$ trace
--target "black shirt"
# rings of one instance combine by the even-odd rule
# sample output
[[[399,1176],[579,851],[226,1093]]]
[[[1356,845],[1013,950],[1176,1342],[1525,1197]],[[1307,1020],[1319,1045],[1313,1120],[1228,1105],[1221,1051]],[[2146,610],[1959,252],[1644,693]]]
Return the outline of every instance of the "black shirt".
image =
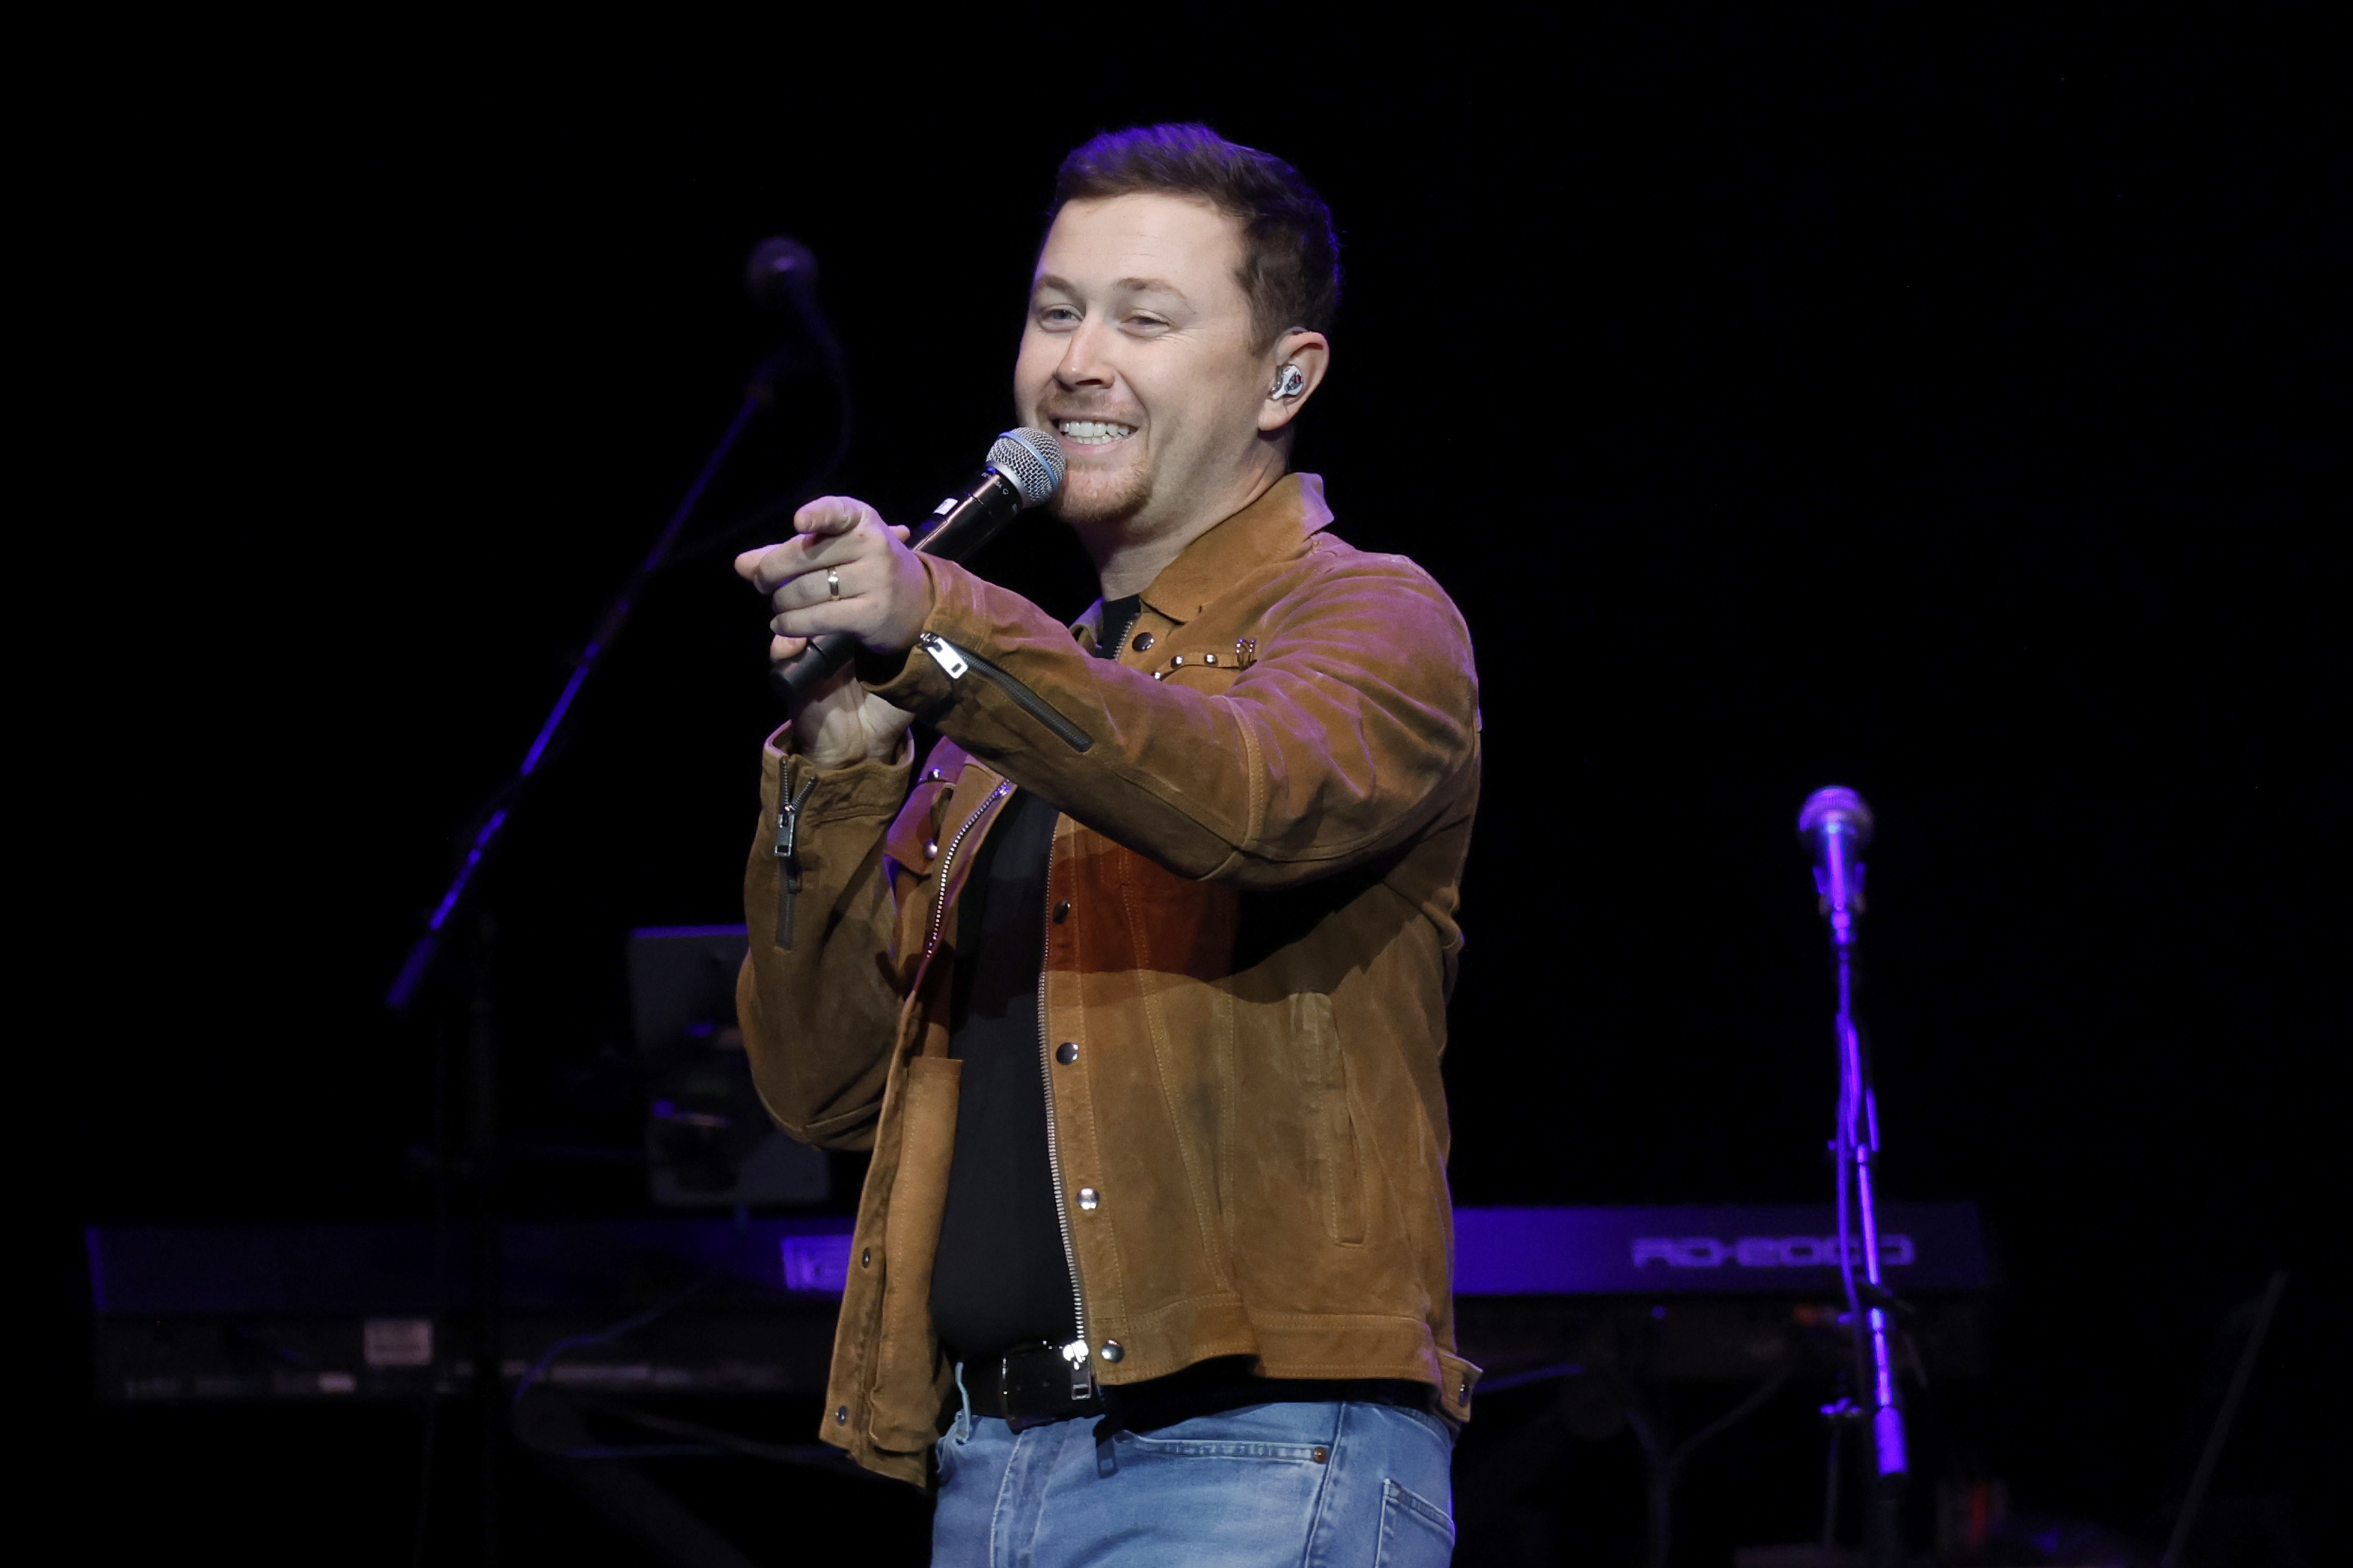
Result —
[[[949,1188],[931,1288],[931,1308],[941,1338],[955,1359],[979,1362],[1029,1342],[1064,1345],[1077,1337],[1076,1294],[1056,1205],[1049,1160],[1040,994],[1049,863],[1059,810],[1034,792],[1018,789],[976,852],[960,900],[949,1054],[963,1063]],[[1105,605],[1100,654],[1110,657],[1141,609],[1140,596]]]

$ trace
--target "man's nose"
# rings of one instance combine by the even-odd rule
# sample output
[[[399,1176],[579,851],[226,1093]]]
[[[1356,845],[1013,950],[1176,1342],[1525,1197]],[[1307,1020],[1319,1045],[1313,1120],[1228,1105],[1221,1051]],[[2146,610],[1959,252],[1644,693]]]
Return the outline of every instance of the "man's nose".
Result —
[[[1065,352],[1055,370],[1056,382],[1066,388],[1109,386],[1115,377],[1105,354],[1107,347],[1103,328],[1092,321],[1082,323],[1066,341]]]

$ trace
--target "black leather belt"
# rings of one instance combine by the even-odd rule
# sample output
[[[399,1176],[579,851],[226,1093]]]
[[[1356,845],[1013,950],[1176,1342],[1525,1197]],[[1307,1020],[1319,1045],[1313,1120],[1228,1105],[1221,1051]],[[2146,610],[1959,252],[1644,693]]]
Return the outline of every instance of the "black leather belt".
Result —
[[[1107,1390],[1098,1388],[1085,1365],[1073,1366],[1056,1346],[1039,1343],[1015,1348],[1002,1356],[963,1365],[964,1383],[975,1415],[1005,1419],[1016,1430],[1082,1416],[1105,1417],[1105,1428],[1148,1432],[1199,1415],[1270,1403],[1351,1401],[1390,1405],[1422,1411],[1458,1429],[1460,1425],[1446,1415],[1435,1387],[1416,1382],[1382,1379],[1325,1380],[1271,1380],[1248,1375],[1249,1358],[1228,1358],[1197,1364],[1166,1377]]]
[[[1013,1349],[1001,1356],[963,1365],[964,1386],[975,1415],[1005,1419],[1016,1431],[1055,1421],[1103,1414],[1101,1397],[1087,1365],[1067,1361],[1059,1348],[1042,1342]]]

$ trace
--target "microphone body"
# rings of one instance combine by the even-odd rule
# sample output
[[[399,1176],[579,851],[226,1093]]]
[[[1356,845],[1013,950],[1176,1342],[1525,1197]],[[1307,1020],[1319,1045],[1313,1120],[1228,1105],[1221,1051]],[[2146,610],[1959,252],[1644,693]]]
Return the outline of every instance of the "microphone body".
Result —
[[[1058,489],[1067,463],[1058,441],[1050,433],[1027,427],[1002,435],[991,449],[987,464],[971,483],[941,501],[910,542],[913,551],[958,562],[977,552],[1022,511],[1045,501]],[[817,686],[845,666],[857,653],[857,637],[844,632],[815,637],[798,654],[770,666],[769,681],[790,712],[797,711]]]

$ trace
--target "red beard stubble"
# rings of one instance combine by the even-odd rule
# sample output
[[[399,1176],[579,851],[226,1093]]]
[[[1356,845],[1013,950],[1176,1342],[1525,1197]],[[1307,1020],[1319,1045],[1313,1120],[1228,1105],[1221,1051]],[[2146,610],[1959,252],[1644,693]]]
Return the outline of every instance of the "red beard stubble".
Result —
[[[1050,508],[1053,515],[1072,527],[1092,527],[1122,521],[1139,514],[1152,494],[1152,478],[1148,463],[1132,466],[1115,474],[1091,473],[1072,468]]]

